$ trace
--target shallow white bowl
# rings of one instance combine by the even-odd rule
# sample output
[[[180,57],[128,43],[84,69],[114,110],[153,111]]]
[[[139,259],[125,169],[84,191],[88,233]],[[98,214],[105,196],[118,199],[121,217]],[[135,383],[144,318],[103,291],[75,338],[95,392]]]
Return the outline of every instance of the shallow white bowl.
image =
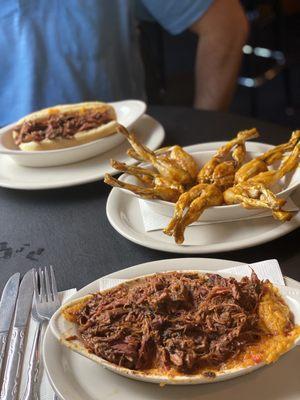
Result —
[[[217,371],[215,378],[207,378],[201,374],[170,376],[156,374],[146,373],[142,371],[134,371],[111,363],[100,357],[90,353],[82,346],[78,346],[79,342],[75,341],[75,346],[71,348],[71,342],[65,339],[69,336],[77,336],[77,332],[75,324],[68,321],[62,316],[61,312],[65,305],[53,315],[50,321],[49,326],[52,332],[59,341],[65,346],[97,363],[101,366],[110,370],[120,375],[133,379],[146,382],[157,383],[164,385],[186,385],[212,383],[223,381],[247,374],[259,368],[263,367],[266,363],[260,363],[252,366],[244,367],[237,367],[222,371]],[[294,315],[295,319],[295,324],[300,324],[300,290],[283,286],[279,286],[275,285],[279,290],[283,298]],[[239,281],[242,276],[224,272],[219,272],[220,275],[226,278],[233,276]],[[180,272],[208,273],[210,271],[204,270],[187,270],[181,269]],[[116,285],[126,282],[130,283],[150,275],[144,275],[129,280],[125,280],[122,283],[116,282]],[[81,295],[72,296],[73,300],[68,303],[69,305],[76,304]],[[294,346],[300,344],[300,338],[295,341]],[[80,292],[86,292],[83,287]],[[103,293],[111,289],[102,290]],[[91,293],[87,292],[83,297]]]
[[[263,212],[266,210],[261,208],[253,209],[246,209],[239,204],[234,205],[226,205],[211,207],[205,210],[198,220],[209,222],[207,221],[225,221],[246,218]],[[300,184],[300,168],[296,168],[296,169],[281,179],[272,189],[279,197],[286,199]],[[157,199],[143,199],[154,212],[171,218],[173,216],[175,207],[174,203],[169,202]],[[199,152],[191,153],[196,161],[199,165],[199,167],[203,166],[208,160],[210,160],[215,153],[215,151],[205,151]],[[134,184],[141,186],[140,182],[133,175],[123,174],[118,178],[122,181]],[[247,152],[245,159],[246,162],[260,155],[260,153],[254,152]],[[141,197],[130,191],[125,189],[120,189],[127,193],[136,197],[141,198]],[[149,167],[149,164],[141,164],[140,167]],[[274,168],[277,168],[280,162],[274,163]]]
[[[63,149],[44,151],[21,151],[13,140],[12,133],[15,123],[0,129],[0,153],[10,156],[17,164],[30,167],[46,167],[64,165],[82,161],[103,153],[119,145],[126,138],[121,134],[117,133],[91,142],[76,146]],[[129,129],[144,113],[146,109],[146,104],[138,100],[127,100],[123,101],[108,103],[113,106],[116,112],[118,122]]]

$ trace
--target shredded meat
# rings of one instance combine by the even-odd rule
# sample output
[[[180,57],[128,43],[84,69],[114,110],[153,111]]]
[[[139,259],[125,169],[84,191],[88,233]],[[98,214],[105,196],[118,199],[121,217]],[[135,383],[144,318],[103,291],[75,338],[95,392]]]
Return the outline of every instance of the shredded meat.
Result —
[[[39,142],[45,139],[54,139],[58,137],[62,137],[66,139],[69,139],[73,137],[75,133],[96,128],[97,127],[112,120],[108,112],[101,112],[93,110],[88,110],[83,113],[81,112],[64,114],[56,113],[51,115],[47,118],[35,121],[26,121],[21,125],[15,128],[14,133],[16,134],[15,141],[16,145],[33,141]]]
[[[172,272],[160,274],[145,278],[134,285],[122,285],[112,289],[104,294],[98,293],[76,314],[76,321],[80,325],[79,330],[84,345],[91,352],[113,363],[135,370],[145,370],[151,368],[166,370],[171,368],[183,373],[194,373],[206,368],[219,368],[229,359],[234,357],[244,350],[247,345],[257,342],[262,335],[258,325],[258,306],[263,290],[263,284],[253,272],[251,278],[244,278],[239,282],[232,278],[227,279],[215,274],[200,275],[193,273]]]

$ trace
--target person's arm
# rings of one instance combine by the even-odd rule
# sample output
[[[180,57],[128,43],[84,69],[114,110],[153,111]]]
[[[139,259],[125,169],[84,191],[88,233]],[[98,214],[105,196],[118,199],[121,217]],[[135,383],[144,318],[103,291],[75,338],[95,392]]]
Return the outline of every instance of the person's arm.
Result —
[[[196,108],[209,110],[228,110],[235,90],[237,79],[242,57],[242,48],[248,36],[248,21],[239,0],[215,0],[203,16],[191,25],[190,29],[199,36],[195,64],[195,90],[194,105]]]

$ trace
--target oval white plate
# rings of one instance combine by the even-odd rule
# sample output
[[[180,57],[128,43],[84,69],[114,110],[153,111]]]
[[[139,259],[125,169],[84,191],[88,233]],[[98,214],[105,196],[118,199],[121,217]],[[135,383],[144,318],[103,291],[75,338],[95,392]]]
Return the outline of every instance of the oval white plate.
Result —
[[[129,240],[142,246],[166,252],[189,254],[199,254],[223,252],[251,247],[267,242],[271,241],[285,235],[300,226],[300,211],[295,215],[291,221],[283,223],[275,220],[271,217],[264,217],[253,219],[228,222],[189,226],[185,232],[185,240],[183,245],[177,245],[172,238],[164,234],[161,230],[146,232],[145,230],[138,199],[114,188],[108,197],[106,210],[109,221],[116,231]],[[295,203],[300,207],[300,190],[296,190],[292,196]]]
[[[211,207],[205,210],[198,220],[203,221],[223,221],[249,217],[264,212],[264,209],[246,209],[237,203],[236,205],[226,205]],[[296,168],[296,169],[281,179],[273,188],[275,193],[280,197],[286,199],[300,184],[300,168]],[[172,218],[174,214],[175,205],[173,203],[157,199],[143,199],[151,210],[156,213]],[[191,153],[200,167],[202,166],[214,156],[215,152],[213,151],[204,151],[200,152],[195,152]],[[119,177],[121,181],[141,186],[137,178],[128,174],[124,174]],[[260,155],[262,153],[247,151],[245,162],[246,162]],[[119,190],[121,190],[128,194],[136,197],[142,199],[140,196],[128,190],[120,188]],[[273,167],[278,168],[280,162],[276,162]],[[149,167],[149,164],[140,164],[141,167]]]
[[[95,181],[103,178],[106,172],[113,174],[116,172],[110,165],[110,159],[114,158],[130,164],[135,164],[134,160],[127,156],[126,151],[129,147],[127,140],[125,142],[105,153],[93,158],[80,162],[63,166],[43,168],[29,168],[18,165],[7,155],[0,155],[0,186],[14,189],[37,190],[58,188],[72,186]],[[160,123],[146,114],[133,124],[132,128],[136,133],[140,141],[149,147],[154,150],[160,146],[164,139],[165,135],[164,129]]]
[[[167,386],[163,388],[156,385],[130,380],[117,375],[100,367],[93,362],[60,345],[48,328],[45,336],[43,348],[45,367],[51,384],[62,400],[104,400],[108,399],[115,400],[183,400],[187,399],[204,400],[238,400],[243,393],[243,400],[253,400],[253,398],[268,400],[273,400],[277,398],[281,400],[298,400],[300,385],[298,377],[298,367],[300,348],[295,349],[276,363],[251,374],[242,377],[231,382],[224,382],[213,385],[181,387],[175,386]],[[161,260],[139,265],[116,272],[106,277],[118,279],[131,279],[140,275],[169,270],[198,269],[215,271],[236,266],[243,263],[227,260],[192,258]],[[99,290],[99,281],[97,280],[73,295],[72,299]],[[298,283],[289,279],[286,284],[291,284],[295,287],[299,287]]]
[[[179,375],[171,378],[164,375],[154,374],[146,374],[141,371],[133,371],[127,368],[122,367],[109,362],[104,359],[93,354],[89,354],[85,347],[77,347],[72,350],[77,352],[83,356],[91,359],[101,366],[106,368],[116,373],[131,379],[160,384],[183,385],[198,384],[215,383],[235,378],[239,376],[244,375],[264,366],[265,364],[261,363],[247,367],[240,367],[222,371],[217,371],[215,378],[207,378],[201,374],[187,375]],[[49,325],[52,332],[58,340],[63,340],[63,344],[67,347],[72,349],[68,341],[63,339],[67,336],[71,336],[79,334],[75,324],[66,320],[61,313],[59,308],[50,320]],[[300,324],[300,290],[290,289],[283,286],[276,286],[280,291],[283,298],[288,305],[294,316],[295,324]],[[233,276],[239,281],[242,279],[242,276],[233,275],[232,273],[228,274],[220,271],[220,275],[227,279]],[[152,274],[141,274],[138,278],[144,278]],[[188,269],[193,272],[198,271],[201,273],[206,273],[202,270],[196,270]],[[125,280],[124,283],[129,283],[133,280]],[[300,340],[299,338],[294,345],[295,346]],[[117,282],[116,285],[122,283]],[[68,303],[72,304],[72,301]]]
[[[121,134],[117,133],[91,142],[68,148],[48,151],[22,151],[15,144],[12,137],[12,129],[16,124],[12,124],[0,130],[0,153],[10,156],[17,164],[29,167],[45,167],[65,165],[85,160],[106,152],[111,149],[119,145],[126,138]],[[108,103],[113,106],[116,112],[118,122],[129,129],[144,113],[146,109],[146,104],[138,100],[127,100],[123,101]]]

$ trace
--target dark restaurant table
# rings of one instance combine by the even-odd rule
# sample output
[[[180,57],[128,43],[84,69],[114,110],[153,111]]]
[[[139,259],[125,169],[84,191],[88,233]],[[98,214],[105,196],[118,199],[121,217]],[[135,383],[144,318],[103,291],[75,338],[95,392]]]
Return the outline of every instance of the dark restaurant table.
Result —
[[[52,264],[55,268],[60,289],[83,286],[97,278],[120,269],[145,262],[168,258],[189,257],[188,255],[169,253],[152,250],[135,244],[122,237],[111,227],[107,219],[105,208],[110,188],[100,181],[93,183],[64,189],[37,191],[23,191],[0,188],[0,292],[11,274],[18,271],[24,273],[31,268]],[[260,121],[231,114],[191,110],[187,108],[167,107],[149,107],[148,113],[160,121],[166,130],[165,144],[189,145],[203,142],[228,140],[239,130],[256,126],[262,135],[259,141],[275,144],[285,141],[290,133],[290,129]],[[247,249],[222,253],[199,255],[199,257],[221,258],[250,263],[264,259],[277,258],[285,275],[300,281],[300,228],[285,236],[265,244]]]

